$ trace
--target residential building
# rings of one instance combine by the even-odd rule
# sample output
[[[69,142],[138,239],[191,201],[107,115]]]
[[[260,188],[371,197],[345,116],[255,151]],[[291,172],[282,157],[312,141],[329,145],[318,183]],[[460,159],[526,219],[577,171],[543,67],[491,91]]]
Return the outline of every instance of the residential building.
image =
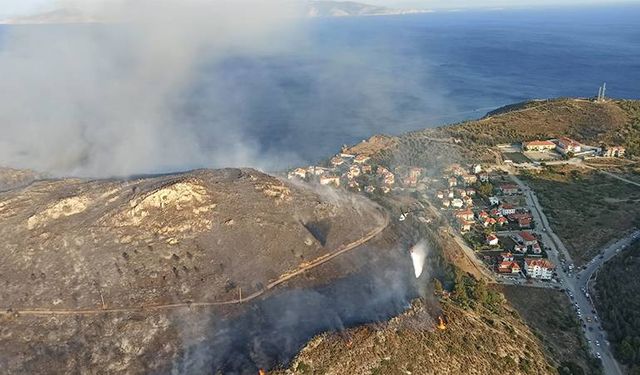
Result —
[[[523,148],[528,151],[546,151],[553,150],[556,148],[556,144],[550,141],[546,140],[537,140],[529,142],[524,142],[523,144]]]
[[[515,244],[513,250],[513,251],[518,253],[525,254],[527,251],[527,246],[522,244]]]
[[[498,273],[503,274],[519,274],[521,270],[521,268],[517,262],[513,261],[503,261],[498,264],[498,270],[497,268]]]
[[[362,154],[358,154],[354,159],[354,162],[359,164],[363,164],[369,160],[370,160],[370,157]]]
[[[361,191],[360,185],[356,181],[352,180],[348,182],[347,187],[352,190],[355,191]]]
[[[472,174],[465,174],[461,176],[463,177],[462,178],[465,183],[465,184],[469,185],[473,184],[477,182],[477,176]]]
[[[514,261],[514,257],[512,253],[508,252],[504,252],[500,254],[500,257],[501,261],[505,262],[509,262]]]
[[[303,168],[297,168],[292,171],[288,173],[288,178],[291,179],[296,178],[305,179],[307,175],[307,170]]]
[[[355,165],[351,165],[349,168],[349,170],[347,173],[347,177],[350,179],[360,176],[361,172],[361,170],[359,166]]]
[[[469,232],[474,224],[474,222],[472,221],[462,219],[458,219],[459,228],[461,232]]]
[[[557,149],[560,153],[565,154],[569,153],[570,152],[575,154],[581,152],[582,149],[580,143],[576,142],[576,141],[566,137],[562,137],[558,139],[557,144]]]
[[[516,209],[513,205],[509,204],[503,204],[499,206],[500,213],[504,216],[505,216],[516,213]]]
[[[455,217],[470,221],[474,219],[474,215],[473,211],[469,210],[460,210],[455,213]]]
[[[488,173],[480,173],[479,172],[478,177],[480,181],[480,182],[484,183],[489,182],[489,177]]]
[[[470,207],[474,206],[473,205],[473,199],[469,196],[464,196],[462,199],[465,205],[465,206]]]
[[[491,206],[494,206],[499,204],[500,202],[499,198],[494,196],[490,197],[489,198],[489,202]]]
[[[549,280],[553,277],[553,273],[555,269],[555,265],[547,259],[531,258],[525,258],[524,263],[524,267],[526,274],[529,278],[540,279],[545,280]]]
[[[335,156],[331,158],[330,163],[333,167],[338,167],[344,164],[345,163],[344,159],[338,156]]]
[[[323,175],[325,176],[321,176],[319,181],[321,185],[334,185],[335,187],[339,187],[340,185],[340,178],[339,176],[331,175]]]
[[[624,147],[618,146],[615,146],[611,147],[606,147],[606,148],[603,154],[604,157],[623,157],[625,154],[626,150]]]
[[[537,238],[532,234],[528,232],[519,232],[515,237],[516,242],[520,243],[526,246],[532,246],[537,243]]]
[[[490,234],[486,236],[486,243],[491,246],[496,246],[499,244],[499,240],[497,236],[494,234]]]
[[[530,228],[532,223],[532,218],[530,217],[522,217],[517,219],[518,224],[519,228]]]
[[[456,198],[451,201],[451,206],[454,208],[462,208],[464,204],[464,203],[461,199],[457,198]]]
[[[457,178],[455,177],[451,177],[447,180],[449,188],[450,187],[454,187],[457,186]]]
[[[472,173],[474,174],[478,174],[482,172],[482,168],[480,164],[474,164],[471,169]]]
[[[532,247],[532,251],[534,254],[538,254],[538,255],[542,253],[542,250],[540,244],[537,242],[530,247]]]
[[[316,176],[320,176],[329,172],[330,172],[330,169],[318,166],[309,166],[307,169],[308,174]]]
[[[489,226],[497,224],[497,220],[494,218],[492,217],[488,217],[483,220],[483,226],[485,227],[489,227]]]

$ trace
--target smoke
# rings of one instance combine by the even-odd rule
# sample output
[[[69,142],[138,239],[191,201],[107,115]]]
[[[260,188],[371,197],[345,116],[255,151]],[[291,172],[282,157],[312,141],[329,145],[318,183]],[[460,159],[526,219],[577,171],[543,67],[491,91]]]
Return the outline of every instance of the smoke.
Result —
[[[110,2],[92,1],[65,2],[64,5],[112,22],[107,24],[22,26],[9,28],[0,47],[0,67],[3,88],[0,92],[0,162],[15,167],[27,167],[56,174],[103,176],[164,171],[194,167],[220,165],[231,166],[248,165],[269,168],[270,159],[244,131],[245,127],[241,113],[229,113],[225,107],[233,106],[234,92],[216,92],[217,96],[199,97],[193,91],[193,85],[202,67],[218,63],[229,56],[257,56],[271,54],[286,46],[296,26],[295,7],[281,6],[279,1],[179,1],[123,0]],[[196,96],[201,108],[186,108]],[[226,79],[221,74],[210,78],[216,88],[216,82]]]
[[[427,257],[427,250],[426,243],[424,240],[419,242],[415,245],[409,250],[412,261],[413,266],[416,279],[419,278],[423,272],[423,268],[425,264],[425,261]]]
[[[345,143],[353,143],[380,131],[396,133],[426,126],[425,114],[447,107],[430,72],[431,67],[414,48],[398,47],[383,27],[372,35],[363,26],[368,20],[311,20],[304,17],[305,2],[271,0],[146,0],[80,1],[61,1],[60,6],[90,19],[107,20],[105,24],[12,26],[0,29],[0,131],[0,165],[33,169],[51,174],[99,177],[175,171],[203,167],[254,167],[264,170],[274,170],[323,159]]]
[[[367,253],[356,261],[366,263],[361,272],[334,281],[330,284],[313,288],[302,288],[283,290],[251,304],[240,313],[232,317],[222,319],[217,315],[208,321],[209,327],[199,329],[204,337],[186,340],[180,357],[173,364],[172,374],[222,373],[231,374],[257,373],[258,368],[268,369],[287,364],[311,338],[318,334],[329,331],[341,331],[357,325],[385,321],[407,309],[412,299],[418,296],[418,286],[407,271],[411,266],[400,249],[379,249],[367,248]]]

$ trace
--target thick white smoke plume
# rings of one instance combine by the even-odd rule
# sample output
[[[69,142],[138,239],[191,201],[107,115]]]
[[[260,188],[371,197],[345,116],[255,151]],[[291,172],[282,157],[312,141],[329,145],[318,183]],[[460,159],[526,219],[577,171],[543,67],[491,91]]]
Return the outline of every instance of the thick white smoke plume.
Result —
[[[420,241],[409,250],[412,261],[416,279],[419,278],[423,272],[423,267],[424,269],[425,262],[427,255],[427,247],[425,241]]]
[[[74,8],[95,18],[110,21],[104,24],[17,26],[6,28],[0,38],[0,131],[0,164],[15,167],[28,167],[58,175],[104,176],[159,172],[205,166],[253,166],[269,168],[269,155],[264,155],[243,131],[241,116],[227,111],[225,101],[208,101],[203,97],[199,111],[206,109],[206,124],[190,119],[184,108],[189,101],[194,77],[204,65],[213,64],[228,56],[268,54],[286,45],[296,26],[296,7],[279,5],[280,1],[212,0],[132,0],[98,1],[82,0],[60,4],[66,8]],[[217,95],[233,102],[235,92],[224,92]],[[213,77],[214,83],[226,77]]]

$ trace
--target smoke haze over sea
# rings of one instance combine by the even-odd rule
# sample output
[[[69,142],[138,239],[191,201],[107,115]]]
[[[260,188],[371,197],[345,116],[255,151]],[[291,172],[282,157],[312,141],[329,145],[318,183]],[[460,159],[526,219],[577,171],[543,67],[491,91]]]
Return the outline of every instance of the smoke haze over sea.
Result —
[[[252,166],[272,170],[315,161],[336,152],[341,144],[357,142],[375,133],[396,133],[479,117],[494,107],[534,98],[595,95],[600,84],[605,81],[612,97],[640,98],[640,6],[631,6],[456,12],[405,16],[296,20],[280,8],[255,9],[248,15],[233,7],[209,9],[206,18],[191,17],[200,9],[183,10],[177,16],[171,7],[150,12],[142,5],[125,13],[138,22],[132,25],[0,26],[0,69],[4,88],[0,94],[0,165],[33,168],[60,175],[104,176],[167,171],[199,167]]]

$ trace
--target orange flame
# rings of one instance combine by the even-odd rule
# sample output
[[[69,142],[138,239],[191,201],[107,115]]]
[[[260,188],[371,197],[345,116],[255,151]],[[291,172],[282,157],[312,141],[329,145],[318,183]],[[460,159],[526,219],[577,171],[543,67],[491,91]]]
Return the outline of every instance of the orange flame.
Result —
[[[267,375],[266,371],[262,369],[259,369],[259,375]]]
[[[445,330],[446,328],[446,326],[444,321],[442,317],[443,316],[439,316],[438,318],[439,324],[438,322],[437,328],[441,330]]]

